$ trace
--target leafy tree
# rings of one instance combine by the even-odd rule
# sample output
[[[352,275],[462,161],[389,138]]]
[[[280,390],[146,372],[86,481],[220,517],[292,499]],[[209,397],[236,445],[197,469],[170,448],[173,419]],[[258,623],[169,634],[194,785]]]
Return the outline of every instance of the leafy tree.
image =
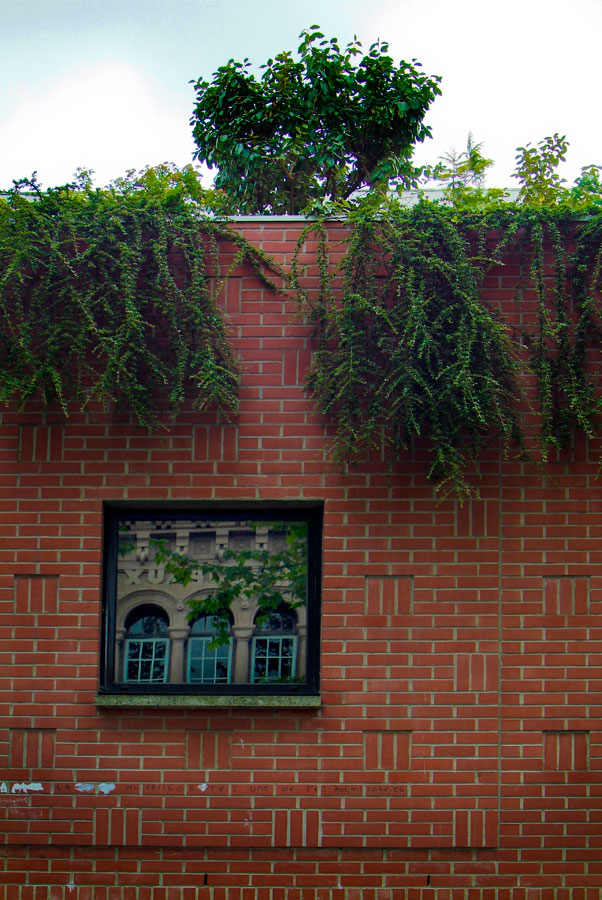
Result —
[[[488,168],[493,165],[493,161],[482,154],[483,143],[475,143],[472,133],[468,133],[466,149],[459,152],[453,148],[441,157],[438,163],[433,167],[428,167],[425,173],[426,179],[442,183],[445,202],[465,212],[474,211],[504,202],[508,192],[498,188],[485,188],[485,176]]]
[[[591,164],[582,168],[580,176],[578,176],[570,190],[570,200],[576,205],[582,205],[586,207],[594,208],[602,206],[602,166]]]
[[[457,189],[462,186],[473,186],[477,188],[483,188],[486,170],[493,164],[493,160],[484,157],[482,153],[483,143],[475,143],[472,133],[468,133],[466,149],[458,152],[453,148],[441,157],[439,162],[432,171],[432,177],[443,182],[453,190]]]
[[[217,70],[211,82],[200,80],[195,83],[196,103],[191,123],[197,148],[195,158],[219,169],[214,187],[225,190],[239,213],[297,213],[316,203],[344,200],[364,184],[385,191],[393,180],[409,185],[414,171],[410,161],[414,145],[431,134],[422,119],[439,91],[439,77],[428,77],[413,64],[401,61],[397,67],[388,53],[388,43],[374,43],[364,56],[357,38],[342,51],[335,37],[327,41],[316,25],[303,32],[297,60],[288,50],[267,61],[259,80],[249,71],[249,61],[239,62],[232,60]]]
[[[158,200],[168,208],[176,206],[180,203],[185,203],[198,214],[227,215],[229,211],[229,202],[224,192],[202,186],[201,174],[194,166],[189,165],[179,168],[172,163],[166,162],[153,166],[147,166],[141,170],[129,169],[124,176],[112,180],[109,189],[125,196],[142,194],[147,197]],[[78,178],[82,178],[82,170],[78,170]],[[84,170],[83,175],[88,175]]]
[[[556,133],[552,136],[546,136],[535,148],[528,144],[524,147],[517,148],[516,170],[512,177],[516,178],[520,182],[519,201],[529,205],[546,206],[553,205],[560,199],[565,199],[567,192],[563,185],[565,179],[561,179],[556,170],[560,162],[564,162],[569,145],[565,137]]]
[[[173,582],[186,586],[194,579],[196,572],[208,577],[214,588],[201,597],[188,600],[190,621],[206,614],[212,616],[216,629],[215,644],[227,643],[229,635],[229,611],[236,597],[254,598],[257,602],[260,622],[283,605],[292,608],[304,605],[307,599],[307,527],[306,522],[269,522],[270,530],[284,534],[283,545],[278,549],[238,550],[227,548],[218,562],[199,561],[185,554],[170,551],[163,540],[154,540],[150,543],[155,549],[155,561],[165,566],[165,571],[171,575]],[[248,526],[255,531],[264,522],[249,522]]]

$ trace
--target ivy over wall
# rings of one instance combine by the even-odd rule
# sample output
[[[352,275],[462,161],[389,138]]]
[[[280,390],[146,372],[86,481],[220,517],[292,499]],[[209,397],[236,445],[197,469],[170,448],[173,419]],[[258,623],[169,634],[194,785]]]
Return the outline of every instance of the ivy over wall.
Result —
[[[356,465],[372,452],[385,452],[392,467],[414,446],[428,451],[427,476],[461,496],[471,491],[468,473],[492,447],[547,462],[551,451],[568,446],[579,431],[591,438],[599,433],[601,395],[596,355],[601,347],[602,206],[596,201],[512,204],[458,187],[451,203],[420,202],[414,207],[372,196],[347,212],[349,235],[342,267],[335,272],[329,263],[325,223],[310,222],[301,237],[289,280],[313,326],[314,356],[306,389],[334,429],[333,455],[342,464]],[[235,414],[239,373],[216,296],[229,272],[219,268],[219,244],[223,239],[235,245],[234,265],[246,258],[267,286],[277,266],[232,229],[205,215],[206,203],[195,174],[166,168],[129,176],[107,189],[94,190],[83,175],[77,184],[41,192],[34,181],[19,185],[0,200],[0,401],[21,407],[30,400],[66,411],[71,403],[129,410],[138,424],[152,430],[169,414],[175,417],[187,398],[201,410],[213,405]],[[483,290],[484,279],[509,251],[521,264],[512,317],[506,319]],[[319,292],[304,292],[300,253],[308,232],[318,232]]]
[[[41,192],[34,181],[21,182],[0,201],[0,401],[22,407],[33,397],[45,409],[59,407],[65,414],[73,401],[83,409],[96,400],[105,408],[130,410],[139,425],[152,430],[167,411],[174,418],[187,397],[201,410],[213,404],[231,413],[238,409],[238,370],[216,298],[226,273],[219,270],[218,245],[223,238],[238,246],[233,265],[247,258],[267,284],[270,261],[239,235],[205,216],[199,198],[191,195],[197,175],[188,185],[184,174],[165,167],[121,180],[108,189],[92,189],[84,172],[79,183]]]
[[[472,492],[467,475],[488,448],[501,442],[502,452],[524,454],[536,444],[535,461],[546,463],[551,449],[567,447],[579,430],[590,437],[598,432],[600,405],[598,369],[587,365],[588,353],[599,346],[602,275],[602,216],[597,209],[578,223],[573,210],[566,207],[537,207],[500,203],[479,212],[424,201],[410,209],[396,202],[355,216],[341,271],[342,289],[337,289],[328,261],[327,233],[322,225],[309,224],[300,239],[292,277],[314,327],[315,350],[307,386],[319,409],[336,427],[332,451],[339,463],[355,465],[373,451],[385,451],[392,466],[420,440],[429,449],[428,477],[461,496]],[[507,321],[482,291],[483,279],[508,250],[517,253],[522,272],[515,299],[516,322]],[[300,253],[309,232],[318,232],[321,286],[317,296],[303,291]],[[534,298],[531,315],[524,300],[530,290]],[[535,391],[524,391],[529,381],[535,381]]]

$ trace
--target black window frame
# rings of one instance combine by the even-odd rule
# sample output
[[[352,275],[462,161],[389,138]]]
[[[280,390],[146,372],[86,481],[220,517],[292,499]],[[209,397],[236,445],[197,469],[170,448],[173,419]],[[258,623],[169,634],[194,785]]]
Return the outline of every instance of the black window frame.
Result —
[[[219,501],[193,502],[182,501],[106,502],[103,508],[103,553],[101,650],[100,655],[99,694],[140,696],[147,695],[209,696],[213,695],[228,696],[318,696],[320,692],[320,649],[323,503],[314,501],[266,501],[257,502],[223,502]],[[239,519],[243,521],[303,521],[307,523],[307,556],[308,564],[307,597],[306,670],[304,682],[274,683],[265,682],[237,684],[197,684],[190,682],[168,682],[160,684],[144,684],[115,681],[115,632],[119,523],[139,518],[174,521],[195,518],[213,521]]]

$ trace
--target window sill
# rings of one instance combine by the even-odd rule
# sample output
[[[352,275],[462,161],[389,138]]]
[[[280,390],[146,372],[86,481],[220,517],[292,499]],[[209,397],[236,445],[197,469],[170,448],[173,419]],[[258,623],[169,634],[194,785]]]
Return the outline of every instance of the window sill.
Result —
[[[102,694],[95,697],[95,705],[99,708],[119,708],[130,707],[155,708],[159,707],[174,708],[299,708],[315,709],[321,706],[321,696],[277,695],[174,695],[162,694],[134,695],[112,694]]]

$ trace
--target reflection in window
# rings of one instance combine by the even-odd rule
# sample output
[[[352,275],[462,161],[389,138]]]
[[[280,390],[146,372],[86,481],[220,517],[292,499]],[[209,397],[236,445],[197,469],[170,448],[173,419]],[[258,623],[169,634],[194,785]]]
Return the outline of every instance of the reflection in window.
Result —
[[[296,620],[292,612],[282,611],[277,611],[270,614],[257,628],[257,633],[253,641],[252,682],[267,682],[290,681],[294,679],[296,672],[297,638],[296,631]]]
[[[188,643],[187,666],[187,679],[188,683],[211,684],[226,684],[230,682],[231,676],[232,644],[231,640],[226,644],[214,644],[215,638],[218,631],[216,622],[212,616],[204,616],[199,618],[192,624]]]
[[[168,620],[167,616],[159,607],[143,606],[132,611],[126,622],[126,630],[124,668],[124,681],[131,683],[152,684],[167,682],[168,676],[169,655]]]
[[[216,504],[196,510],[189,506],[108,507],[105,511],[105,548],[103,626],[104,635],[101,686],[103,693],[210,695],[245,693],[260,695],[289,694],[316,694],[319,689],[319,602],[322,512],[319,504],[245,504],[229,506]]]

